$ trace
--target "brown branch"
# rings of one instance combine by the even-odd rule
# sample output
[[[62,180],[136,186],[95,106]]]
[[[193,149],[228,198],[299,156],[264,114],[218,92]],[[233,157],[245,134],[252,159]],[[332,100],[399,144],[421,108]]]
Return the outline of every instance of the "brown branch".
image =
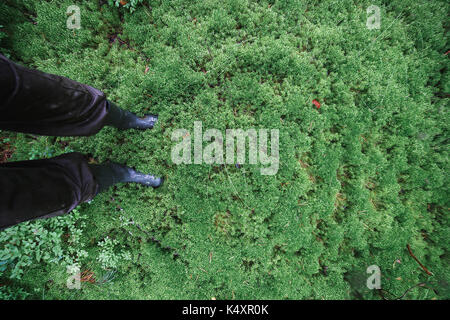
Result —
[[[418,260],[412,252],[409,244],[407,244],[407,248],[409,252],[409,253],[414,259],[428,275],[434,275]]]
[[[391,299],[388,298],[384,296],[383,291],[395,297],[395,295],[385,289],[379,289],[377,290],[379,294],[382,298],[384,300],[400,300],[410,291],[414,288],[418,287],[422,287],[430,289],[434,291],[435,291],[434,289],[426,286],[426,283],[419,283],[407,289],[401,296]]]

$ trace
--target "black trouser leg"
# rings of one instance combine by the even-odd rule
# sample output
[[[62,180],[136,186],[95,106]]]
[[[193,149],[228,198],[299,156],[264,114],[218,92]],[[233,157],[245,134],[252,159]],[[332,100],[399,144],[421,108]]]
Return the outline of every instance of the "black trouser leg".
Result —
[[[29,220],[52,217],[68,213],[78,205],[91,199],[97,194],[98,185],[83,155],[79,153],[70,153],[49,159],[13,162],[0,164],[0,230],[7,227]]]
[[[103,126],[108,112],[108,104],[105,94],[94,88],[61,76],[54,75],[26,68],[15,63],[0,55],[0,130],[6,130],[43,135],[60,136],[83,136],[96,134]]]

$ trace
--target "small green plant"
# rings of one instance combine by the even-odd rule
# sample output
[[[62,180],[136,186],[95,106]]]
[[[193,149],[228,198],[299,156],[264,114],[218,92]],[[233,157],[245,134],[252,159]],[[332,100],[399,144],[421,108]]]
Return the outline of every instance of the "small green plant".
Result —
[[[117,251],[116,246],[120,243],[115,239],[111,239],[110,237],[106,237],[104,240],[97,242],[101,249],[99,256],[97,259],[101,264],[103,269],[107,270],[108,269],[116,269],[121,261],[131,261],[131,254],[127,251],[121,250],[123,251]]]
[[[31,294],[27,293],[23,288],[11,289],[10,287],[4,286],[0,286],[0,300],[24,300]]]
[[[117,7],[119,7],[121,5],[125,8],[129,9],[131,13],[135,11],[137,5],[143,2],[143,0],[126,0],[128,1],[120,0],[108,0],[108,4],[110,5],[114,5]]]
[[[75,209],[72,213],[67,215],[50,219],[27,222],[6,229],[0,233],[0,277],[7,274],[11,279],[20,279],[28,267],[37,263],[44,264],[79,265],[81,260],[87,257],[87,253],[83,248],[84,244],[81,242],[82,230],[85,224],[85,216],[80,215],[79,211]]]

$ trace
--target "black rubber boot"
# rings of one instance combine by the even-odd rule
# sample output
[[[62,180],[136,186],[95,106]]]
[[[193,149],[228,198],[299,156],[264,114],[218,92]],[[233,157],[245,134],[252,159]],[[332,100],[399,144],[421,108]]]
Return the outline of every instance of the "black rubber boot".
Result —
[[[133,113],[126,110],[122,109],[112,102],[108,100],[109,106],[109,110],[105,120],[105,125],[111,126],[115,127],[119,129],[151,129],[157,121],[158,117],[155,115],[150,114],[146,115],[142,118],[140,118]]]
[[[146,186],[150,186],[156,188],[162,185],[164,178],[156,177],[152,175],[139,172],[130,167],[123,165],[115,163],[106,163],[104,164],[89,164],[89,167],[94,176],[95,179],[99,185],[98,193],[99,193],[107,189],[111,186],[121,182],[126,183],[132,182],[141,184]]]

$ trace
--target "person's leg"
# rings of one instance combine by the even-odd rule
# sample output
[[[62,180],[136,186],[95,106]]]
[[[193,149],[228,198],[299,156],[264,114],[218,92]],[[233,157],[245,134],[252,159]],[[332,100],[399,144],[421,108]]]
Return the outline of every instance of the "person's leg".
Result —
[[[157,120],[157,115],[147,115],[143,118],[139,118],[133,113],[122,109],[115,104],[107,100],[105,94],[99,90],[89,86],[64,77],[26,68],[15,63],[0,54],[0,130],[6,130],[43,135],[58,136],[86,136],[95,134],[105,125],[116,127],[120,129],[151,129]]]
[[[147,129],[152,127],[157,118],[151,114],[142,119],[108,101],[103,93],[96,89],[61,76],[48,74],[20,66],[0,55],[0,130],[6,130],[43,135],[66,136],[79,136],[96,134],[103,126],[108,125],[123,129]],[[51,159],[13,162],[0,164],[0,230],[24,221],[55,216],[70,212],[75,206],[92,198],[99,192],[118,182],[134,182],[149,186],[156,187],[161,186],[163,179],[138,172],[131,168],[113,163],[89,165],[81,154],[72,153]]]
[[[107,101],[105,95],[100,91],[96,89],[61,76],[54,75],[26,68],[15,63],[0,55],[0,71],[3,75],[0,85],[0,91],[3,91],[3,84],[10,88],[13,82],[13,91],[9,90],[9,94],[5,99],[5,93],[1,94],[3,99],[0,103],[0,130],[5,130],[51,136],[82,136],[96,134],[104,125],[104,120],[107,114]]]
[[[99,193],[120,182],[133,182],[156,188],[162,184],[162,179],[136,171],[131,168],[114,163],[98,164],[89,164],[81,153],[70,153],[49,159],[13,162],[0,164],[0,230],[22,222],[42,218],[47,218],[65,214],[69,212],[81,203],[91,200]]]
[[[39,218],[58,216],[69,212],[79,204],[93,198],[98,190],[98,185],[83,156],[78,153],[70,153],[58,157],[41,160],[20,161],[0,164],[0,229],[8,227],[22,222]]]

